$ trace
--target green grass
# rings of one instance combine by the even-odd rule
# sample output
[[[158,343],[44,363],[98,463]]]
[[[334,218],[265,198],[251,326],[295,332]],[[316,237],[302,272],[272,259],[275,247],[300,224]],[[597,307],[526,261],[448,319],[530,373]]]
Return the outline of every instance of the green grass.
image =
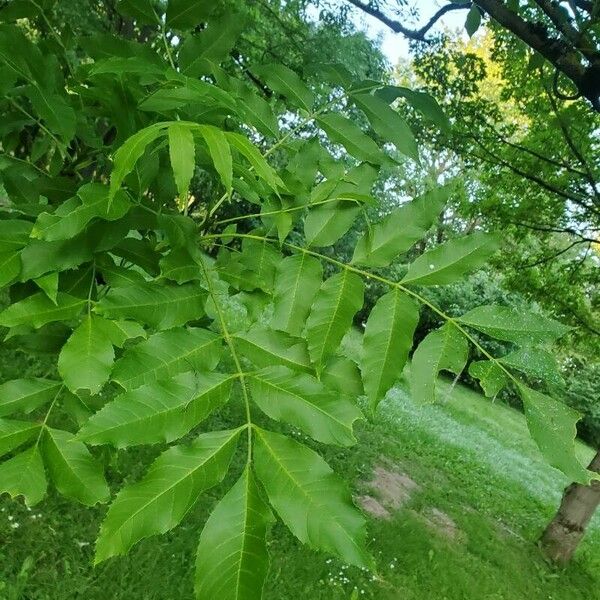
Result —
[[[344,565],[338,561],[303,548],[279,524],[273,529],[270,542],[273,563],[266,591],[267,600],[353,600],[357,598],[384,600],[593,600],[600,597],[600,517],[596,516],[572,566],[559,573],[546,566],[533,543],[558,504],[565,477],[545,464],[528,436],[522,415],[512,409],[489,402],[471,390],[441,382],[443,403],[433,406],[416,406],[401,383],[381,406],[375,421],[359,426],[359,445],[350,449],[324,449],[327,459],[358,493],[363,491],[374,467],[384,461],[414,480],[421,487],[389,521],[369,519],[369,542],[378,564],[377,576]],[[96,568],[91,567],[94,539],[105,508],[89,510],[67,502],[54,495],[30,512],[20,502],[0,501],[0,599],[5,600],[191,600],[194,558],[199,531],[213,503],[230,482],[223,486],[208,493],[179,528],[165,536],[141,542],[127,557],[112,560]],[[447,513],[461,532],[454,540],[430,526],[425,516],[434,508]],[[141,451],[119,457],[123,470],[114,465],[111,470],[115,482],[131,468],[138,474],[149,453]],[[3,379],[43,368],[24,359],[22,363],[0,364]],[[591,452],[583,444],[578,449],[586,458]]]

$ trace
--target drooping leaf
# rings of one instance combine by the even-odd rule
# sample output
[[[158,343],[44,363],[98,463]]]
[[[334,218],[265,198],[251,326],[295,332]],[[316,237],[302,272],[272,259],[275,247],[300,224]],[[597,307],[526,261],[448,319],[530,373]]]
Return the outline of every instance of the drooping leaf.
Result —
[[[325,443],[346,446],[353,445],[356,441],[353,431],[353,423],[362,417],[361,412],[352,401],[329,390],[319,381],[311,375],[296,373],[285,367],[268,367],[250,376],[249,381],[253,400],[268,416],[278,421],[282,421],[297,427],[318,441]]]
[[[20,421],[4,419],[0,418],[0,456],[3,456],[27,442],[31,440],[39,434],[40,424],[28,421]]]
[[[207,521],[201,534],[196,561],[195,591],[197,600],[260,600],[269,562],[267,549],[266,534],[274,518],[268,506],[262,498],[250,468],[246,467],[239,480],[216,506]]]
[[[99,563],[112,556],[124,554],[141,539],[169,531],[178,525],[203,491],[219,483],[227,472],[241,429],[201,434],[191,444],[172,447],[160,455],[139,482],[124,487],[111,505],[101,528],[96,547],[95,563]]]
[[[285,185],[275,170],[269,164],[252,143],[244,136],[234,132],[226,132],[225,134],[230,145],[246,158],[256,173],[276,194],[281,190],[285,190]]]
[[[276,433],[256,429],[255,466],[257,475],[264,486],[271,504],[286,525],[299,540],[313,548],[335,554],[347,563],[369,569],[373,562],[365,547],[365,519],[354,506],[349,492],[344,484],[318,454],[295,441]]]
[[[351,325],[354,315],[363,306],[364,288],[362,280],[355,274],[346,269],[332,276],[323,283],[315,299],[307,322],[306,333],[311,360],[320,370],[326,361],[337,349],[344,335]]]
[[[584,484],[589,484],[592,474],[580,463],[575,454],[575,448],[574,444],[577,433],[576,424],[582,416],[578,412],[564,403],[524,386],[520,384],[519,389],[523,403],[527,423],[530,433],[547,461],[554,467],[562,471],[570,480]]]
[[[109,202],[108,187],[94,183],[83,185],[79,190],[76,197],[65,202],[53,213],[42,213],[38,217],[31,233],[32,237],[49,241],[66,240],[82,232],[91,220],[97,218],[110,221],[123,217],[132,205],[124,192],[118,192]]]
[[[271,89],[287,99],[291,104],[307,111],[311,112],[314,101],[314,95],[295,72],[281,64],[269,64],[254,68],[253,70]]]
[[[186,123],[176,122],[169,125],[167,132],[169,143],[169,154],[175,181],[179,195],[179,203],[180,207],[187,207],[190,182],[194,174],[195,166],[195,147],[193,135],[190,128]]]
[[[216,127],[208,125],[200,125],[198,128],[206,143],[215,168],[221,179],[227,191],[230,193],[232,189],[232,183],[233,173],[231,152],[228,140],[224,132]]]
[[[481,13],[479,7],[473,4],[468,12],[465,24],[465,28],[469,36],[472,37],[479,28],[481,23]]]
[[[453,325],[448,323],[441,328],[429,333],[419,345],[413,355],[410,373],[411,392],[416,401],[427,403],[433,403],[436,399],[436,386],[438,373],[443,370],[449,371],[456,375],[460,374],[465,367],[468,357],[468,343],[463,334]]]
[[[401,375],[411,348],[414,333],[419,320],[419,313],[418,306],[407,296],[396,288],[379,298],[372,310],[366,324],[363,340],[363,356],[361,366],[362,375],[366,394],[373,410]]]
[[[454,282],[466,274],[481,267],[497,250],[499,245],[497,236],[483,233],[476,233],[464,237],[450,240],[426,252],[420,256],[410,265],[407,273],[401,282],[422,285],[442,285]]]
[[[469,375],[479,380],[479,382],[486,396],[491,398],[495,397],[508,382],[506,374],[496,362],[491,360],[472,361],[469,366]]]
[[[27,506],[31,507],[40,502],[46,494],[47,484],[44,467],[38,445],[33,446],[0,464],[0,493],[7,493],[12,497],[23,496]]]
[[[58,370],[69,391],[75,393],[81,390],[87,390],[92,394],[97,394],[108,380],[114,361],[114,350],[110,339],[99,322],[103,320],[93,315],[87,315],[62,348],[58,360]]]
[[[32,378],[30,379],[17,379],[5,382],[0,385],[0,417],[2,417],[16,413],[29,413],[41,406],[49,402],[54,398],[61,388],[62,382],[39,378]]]
[[[519,310],[497,305],[486,305],[473,309],[458,319],[462,323],[480,331],[494,338],[527,346],[552,342],[566,334],[571,328],[559,322],[526,310]]]
[[[111,202],[121,185],[127,174],[133,170],[135,164],[145,151],[147,146],[163,134],[162,124],[154,124],[137,132],[129,138],[126,141],[115,153],[113,161],[113,170],[110,177],[109,202]]]
[[[31,222],[18,219],[8,219],[4,220],[0,220],[0,253],[4,255],[10,253],[12,256],[18,250],[27,245],[31,231],[33,226]]]
[[[306,253],[299,254],[287,257],[278,262],[275,279],[274,292],[274,308],[271,326],[275,329],[283,331],[298,337],[302,332],[315,296],[322,282],[323,270],[320,261]]]
[[[177,328],[157,333],[133,347],[127,349],[121,358],[116,361],[111,379],[127,390],[131,390],[142,385],[167,380],[184,371],[213,371],[220,359],[222,348],[222,340],[216,333],[200,328]]]
[[[352,99],[355,103],[366,115],[371,125],[378,135],[387,141],[392,142],[396,147],[398,151],[418,161],[418,150],[414,136],[410,128],[404,119],[383,100],[375,95],[364,93],[352,95]]]
[[[241,354],[259,367],[267,367],[277,363],[297,371],[312,371],[306,343],[302,338],[291,336],[281,331],[274,331],[256,324],[248,332],[238,332],[234,338],[235,345]]]
[[[185,435],[214,410],[225,403],[229,398],[232,382],[232,376],[218,373],[185,373],[168,380],[154,382],[123,393],[107,404],[87,421],[78,434],[78,439],[93,445],[110,444],[118,448],[142,444],[169,443]]]
[[[0,313],[0,325],[7,327],[15,327],[21,325],[29,325],[37,329],[50,322],[74,319],[81,311],[87,302],[86,300],[74,297],[62,292],[58,292],[56,305],[44,292],[39,292],[11,305]]]
[[[349,119],[337,113],[326,113],[316,118],[318,123],[329,137],[332,142],[341,144],[347,151],[351,155],[360,160],[376,164],[380,164],[386,160],[385,156],[381,151],[376,143]]]
[[[352,263],[378,267],[387,266],[399,255],[409,250],[412,245],[423,238],[436,221],[446,202],[449,191],[448,187],[437,188],[402,206],[383,219],[380,223],[377,223],[359,239],[352,259]]]
[[[137,23],[144,25],[157,25],[159,20],[158,14],[155,8],[153,0],[119,0],[119,1],[116,7],[118,12],[126,16],[134,18]]]
[[[182,325],[189,321],[202,317],[204,313],[204,302],[206,298],[206,292],[196,284],[189,283],[178,286],[172,285],[161,285],[149,283],[135,285],[137,286],[111,289],[96,305],[94,310],[99,314],[106,317],[115,319],[128,318],[140,321],[158,329],[166,329]]]
[[[107,501],[110,496],[109,488],[104,478],[102,466],[90,453],[84,444],[75,440],[75,436],[68,432],[50,428],[45,428],[42,438],[42,450],[44,462],[50,477],[59,492],[66,497],[76,500],[88,506]]]

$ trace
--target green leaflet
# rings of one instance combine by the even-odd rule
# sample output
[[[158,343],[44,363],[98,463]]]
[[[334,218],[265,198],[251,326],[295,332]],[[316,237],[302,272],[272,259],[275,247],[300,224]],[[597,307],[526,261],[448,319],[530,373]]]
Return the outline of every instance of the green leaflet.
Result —
[[[307,322],[306,337],[312,362],[320,369],[326,361],[337,349],[344,335],[351,325],[353,316],[363,306],[364,288],[362,280],[355,274],[346,269],[342,271],[332,276],[323,283],[315,299]]]
[[[56,271],[52,273],[49,273],[40,277],[35,280],[36,285],[47,295],[50,300],[55,304],[57,303],[57,299],[59,279],[59,275]]]
[[[138,23],[146,25],[155,25],[158,21],[158,17],[153,5],[154,4],[153,0],[120,0],[117,6],[118,13],[134,18]]]
[[[282,190],[286,189],[285,185],[275,170],[271,167],[253,144],[243,135],[233,132],[225,132],[228,143],[247,159],[257,175],[277,194]]]
[[[296,373],[282,366],[278,367],[268,367],[248,377],[253,401],[272,419],[286,422],[301,429],[316,440],[324,443],[345,446],[353,445],[356,441],[353,431],[353,422],[362,417],[360,410],[347,396],[340,396],[336,393],[327,389],[323,384],[311,375]]]
[[[58,292],[56,305],[44,292],[39,292],[11,305],[0,313],[0,325],[7,327],[13,327],[21,325],[30,325],[37,329],[50,322],[68,320],[76,318],[86,304],[86,300],[74,297],[62,292]]]
[[[377,96],[366,93],[352,94],[352,99],[357,106],[364,112],[373,128],[377,134],[387,141],[392,142],[396,147],[398,151],[418,161],[418,152],[417,145],[412,132],[405,120],[383,100]]]
[[[183,207],[187,206],[190,183],[194,174],[195,166],[195,147],[193,135],[190,128],[187,124],[180,122],[176,122],[169,125],[167,132],[169,143],[169,154],[175,181],[179,195],[179,205]]]
[[[138,338],[146,338],[146,332],[140,324],[134,321],[121,320],[117,321],[109,320],[98,317],[95,317],[94,321],[97,328],[103,332],[114,346],[123,347],[128,340]]]
[[[355,202],[341,201],[326,204],[310,209],[304,221],[304,232],[307,244],[310,246],[329,246],[333,244],[348,231],[361,211],[361,207]]]
[[[208,2],[204,0],[168,0],[167,6],[166,21],[167,26],[173,28],[181,30],[190,29],[207,19],[216,7],[218,3]]]
[[[111,221],[119,219],[125,215],[131,206],[128,196],[123,192],[119,192],[109,201],[108,190],[106,186],[94,183],[83,185],[77,192],[77,196],[63,203],[52,213],[43,212],[38,217],[31,232],[32,237],[48,241],[67,240],[83,231],[90,221],[96,218]]]
[[[464,237],[450,240],[421,255],[410,265],[407,273],[400,282],[422,285],[440,285],[452,283],[464,275],[481,267],[498,249],[499,241],[497,236],[483,233],[476,233]]]
[[[443,370],[449,371],[458,376],[466,364],[468,357],[468,343],[463,334],[453,325],[449,323],[440,328],[428,334],[416,349],[413,355],[410,373],[411,390],[414,398],[419,402],[430,403],[436,401],[436,383],[439,372]]]
[[[304,339],[290,336],[284,332],[271,330],[255,324],[249,331],[235,334],[234,341],[236,347],[242,355],[259,367],[268,367],[275,363],[288,367],[294,370],[312,372],[306,343]]]
[[[262,590],[269,566],[266,538],[267,532],[274,519],[269,507],[262,498],[250,468],[247,466],[238,481],[216,506],[207,521],[201,534],[197,554],[196,565],[195,591],[197,600],[262,600]]]
[[[370,405],[373,410],[401,375],[407,360],[409,351],[412,347],[413,336],[419,320],[419,310],[417,305],[401,291],[396,288],[379,298],[372,310],[366,324],[363,340],[363,348],[361,368],[365,391]]]
[[[66,497],[76,500],[88,506],[92,506],[100,502],[106,502],[111,496],[103,474],[102,466],[90,453],[85,445],[75,440],[75,436],[68,432],[45,427],[42,439],[42,450],[44,461],[50,477],[59,492]]]
[[[42,120],[50,131],[57,134],[62,138],[63,142],[68,143],[73,137],[75,133],[76,121],[76,115],[73,109],[62,96],[52,93],[37,85],[26,86],[25,92],[30,101],[36,113]]]
[[[101,527],[96,547],[95,563],[99,563],[112,556],[124,554],[141,539],[169,531],[178,525],[203,491],[219,483],[227,472],[241,429],[213,432],[200,435],[190,444],[171,447],[157,458],[140,481],[124,487],[112,503]]]
[[[13,251],[0,253],[0,289],[7,285],[17,278],[21,271],[21,258],[20,253]]]
[[[204,303],[207,293],[196,284],[188,283],[179,286],[171,285],[160,285],[156,283],[141,283],[135,286],[111,289],[96,305],[94,309],[100,315],[115,319],[128,318],[140,321],[157,329],[167,329],[181,325],[189,321],[199,319],[204,313]],[[2,315],[0,313],[0,324]]]
[[[378,267],[387,266],[399,255],[409,250],[413,244],[422,239],[438,218],[447,200],[449,192],[448,186],[435,189],[402,206],[384,218],[381,222],[376,224],[359,239],[352,259],[352,263]]]
[[[578,412],[564,403],[533,390],[523,385],[519,385],[519,388],[530,433],[547,461],[554,467],[562,471],[571,481],[575,481],[585,485],[589,484],[593,474],[580,464],[575,454],[575,440],[577,433],[576,424],[582,416]]]
[[[314,101],[314,95],[306,86],[296,73],[283,65],[279,64],[270,64],[253,68],[253,71],[266,82],[271,89],[289,100],[291,104],[310,112]]]
[[[27,506],[31,507],[40,502],[46,494],[47,484],[44,467],[38,445],[34,446],[20,453],[0,464],[0,493],[7,493],[12,497],[23,496]]]
[[[198,128],[208,148],[212,160],[216,170],[220,177],[228,193],[231,193],[232,187],[233,171],[231,151],[227,137],[223,131],[215,127],[208,125],[199,125]]]
[[[232,376],[219,373],[186,373],[167,380],[150,383],[121,394],[107,404],[87,421],[78,434],[78,439],[93,445],[110,444],[117,448],[143,444],[169,443],[185,435],[214,410],[224,404],[229,398],[232,384]]]
[[[566,326],[559,322],[529,311],[519,310],[497,305],[488,305],[475,308],[456,320],[495,338],[528,346],[552,342],[566,334],[571,328]]]
[[[471,38],[479,28],[481,23],[482,17],[480,10],[477,5],[473,5],[468,12],[465,24],[465,29]]]
[[[100,322],[104,320],[94,315],[86,315],[79,326],[74,331],[61,350],[58,360],[58,370],[68,389],[74,393],[83,389],[87,390],[92,394],[97,394],[108,380],[114,361],[114,350],[110,339]]]
[[[298,539],[312,548],[335,554],[347,563],[366,568],[373,567],[373,561],[365,547],[366,523],[364,518],[354,506],[349,492],[344,484],[318,454],[299,443],[282,435],[255,428],[255,466],[257,475],[264,487],[271,504],[285,524]]]
[[[480,361],[474,361],[470,363],[468,372],[472,377],[477,378],[486,396],[491,398],[495,397],[508,382],[506,374],[496,362],[491,360],[482,360]]]
[[[320,380],[329,388],[353,398],[363,395],[364,391],[360,370],[354,361],[344,357],[333,357],[327,364],[321,374]]]
[[[522,347],[499,359],[499,361],[506,366],[514,368],[526,374],[539,379],[551,385],[559,386],[565,383],[560,373],[555,357],[547,351],[540,349],[528,347]]]
[[[242,30],[245,24],[245,20],[239,12],[228,12],[216,22],[209,23],[208,27],[198,34],[188,37],[184,42],[178,54],[179,66],[184,74],[193,77],[210,74],[210,63],[219,64],[227,58]]]
[[[5,220],[0,220],[0,254],[13,254],[18,250],[27,245],[33,225],[27,221],[16,219],[7,219]]]
[[[139,131],[126,140],[115,153],[113,161],[113,168],[110,179],[109,200],[109,204],[112,200],[128,173],[132,171],[137,161],[142,155],[148,145],[162,135],[164,124],[159,123],[150,126]]]
[[[327,113],[320,116],[316,119],[319,125],[325,132],[332,142],[340,144],[346,149],[349,154],[360,160],[372,163],[377,165],[385,162],[386,158],[375,142],[368,136],[356,125],[352,121],[337,113]]]
[[[283,331],[298,337],[302,332],[315,296],[322,282],[323,270],[320,261],[303,252],[293,256],[287,257],[277,263],[274,288],[274,308],[271,326],[275,329]]]
[[[111,379],[127,390],[131,390],[141,385],[169,379],[179,373],[187,371],[212,371],[219,361],[222,351],[222,341],[219,335],[204,329],[196,328],[178,328],[157,333],[133,347],[127,349],[121,358],[116,361]]]
[[[32,378],[28,379],[19,379],[8,381],[0,385],[0,417],[2,417],[16,413],[29,413],[46,403],[50,402],[60,390],[62,386],[61,382],[40,378]]]
[[[0,418],[0,457],[8,453],[34,438],[40,432],[40,424],[31,422],[3,419]]]
[[[376,91],[375,95],[383,98],[386,102],[391,103],[399,97],[405,98],[412,107],[419,111],[424,117],[433,123],[444,133],[450,133],[451,129],[451,124],[448,118],[441,108],[437,101],[429,93],[409,89],[409,88],[397,86],[384,86]]]

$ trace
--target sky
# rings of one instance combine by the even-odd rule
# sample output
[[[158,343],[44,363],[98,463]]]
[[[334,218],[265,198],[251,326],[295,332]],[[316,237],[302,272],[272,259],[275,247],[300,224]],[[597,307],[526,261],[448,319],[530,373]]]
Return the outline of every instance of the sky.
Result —
[[[363,31],[372,39],[380,38],[382,51],[392,65],[396,64],[399,58],[405,58],[409,57],[408,42],[401,34],[396,34],[376,19],[356,8],[352,7],[351,18],[358,29]],[[467,13],[466,9],[448,13],[442,17],[434,29],[444,28],[464,30],[464,25]],[[412,0],[412,6],[418,6],[421,15],[420,26],[427,22],[436,11],[447,2],[443,0]],[[345,0],[335,0],[338,4],[342,4]],[[390,0],[391,5],[394,0]]]

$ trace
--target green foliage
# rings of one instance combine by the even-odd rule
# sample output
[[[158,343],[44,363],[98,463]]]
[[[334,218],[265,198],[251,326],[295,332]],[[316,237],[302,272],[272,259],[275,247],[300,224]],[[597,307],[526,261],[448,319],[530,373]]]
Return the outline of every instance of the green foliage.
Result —
[[[418,150],[407,124],[388,103],[400,95],[435,122],[442,122],[435,103],[404,88],[392,89],[374,81],[357,81],[340,66],[329,65],[337,80],[330,86],[310,86],[296,72],[281,64],[249,65],[240,72],[227,61],[243,29],[214,5],[191,0],[170,0],[165,4],[122,2],[118,8],[156,44],[142,44],[116,35],[68,36],[57,45],[24,34],[20,24],[0,28],[0,68],[10,75],[8,99],[0,108],[9,125],[3,130],[0,174],[8,199],[0,208],[0,248],[9,270],[3,281],[11,299],[0,320],[16,344],[46,346],[50,337],[60,380],[18,379],[2,384],[0,438],[5,459],[0,465],[0,489],[33,505],[43,499],[49,481],[61,495],[88,505],[105,502],[109,495],[96,445],[110,458],[112,450],[141,445],[169,445],[138,480],[125,483],[110,505],[96,545],[96,563],[128,552],[138,541],[176,528],[204,491],[224,480],[235,452],[245,452],[245,472],[216,508],[200,537],[196,582],[197,596],[259,597],[267,570],[267,536],[273,511],[301,542],[365,569],[375,566],[366,546],[365,520],[353,503],[350,492],[318,453],[287,435],[270,431],[271,419],[300,430],[317,442],[347,446],[355,442],[353,426],[363,416],[357,398],[364,391],[373,410],[401,376],[419,319],[418,303],[430,304],[413,286],[451,283],[484,264],[497,248],[494,236],[480,232],[447,242],[415,259],[400,283],[354,265],[385,266],[419,242],[437,220],[451,188],[434,188],[374,225],[356,246],[352,265],[335,259],[328,249],[348,232],[367,205],[375,205],[374,183],[396,164],[385,143],[416,159]],[[475,310],[450,322],[427,336],[414,352],[411,383],[418,400],[434,401],[437,375],[443,369],[459,375],[468,360],[469,341],[480,347],[466,327],[509,341],[550,342],[568,330],[558,323],[487,306]],[[532,435],[553,464],[582,480],[590,475],[578,463],[571,446],[577,415],[551,399],[529,390],[523,393]],[[391,288],[378,300],[367,321],[360,365],[342,354],[341,342],[364,303],[364,282],[374,280]],[[233,430],[200,432],[199,424],[228,403],[240,403],[243,415]],[[488,357],[518,389],[525,389],[510,369],[523,370],[523,356],[513,355],[504,362]],[[547,356],[538,354],[536,374],[547,369]],[[41,31],[53,26],[53,10],[47,10]],[[361,109],[371,128],[355,117],[354,108]],[[15,103],[25,117],[14,120]]]

